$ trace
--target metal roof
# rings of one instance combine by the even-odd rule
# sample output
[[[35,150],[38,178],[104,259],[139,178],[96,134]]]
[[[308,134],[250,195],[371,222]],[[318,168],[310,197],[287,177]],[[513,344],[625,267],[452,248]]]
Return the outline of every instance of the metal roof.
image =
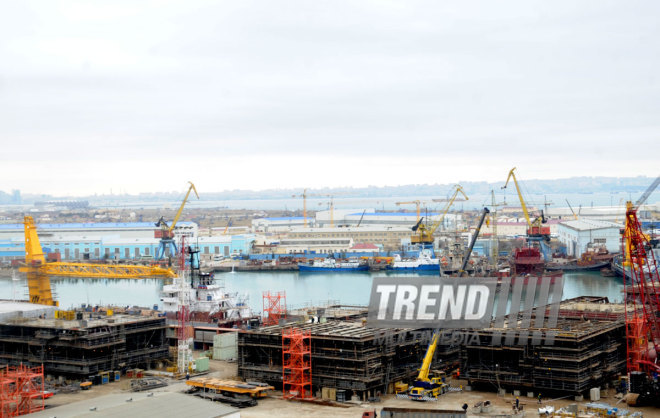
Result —
[[[67,404],[48,409],[28,415],[32,417],[56,417],[60,418],[87,417],[125,417],[138,418],[143,417],[147,418],[156,417],[162,418],[169,417],[204,418],[210,418],[230,416],[238,417],[238,410],[229,406],[180,393],[170,392],[137,392],[106,395]]]
[[[582,219],[566,221],[561,222],[560,225],[576,230],[580,231],[602,229],[608,229],[613,228],[620,229],[623,225],[612,222],[600,220],[590,219],[584,218]]]
[[[141,228],[156,229],[155,223],[149,222],[112,223],[93,223],[76,223],[54,224],[37,224],[37,230],[48,229],[102,229],[113,228],[111,229],[120,228]],[[24,230],[24,224],[0,224],[0,230]],[[186,222],[178,222],[177,226],[194,226],[193,222],[184,221]]]

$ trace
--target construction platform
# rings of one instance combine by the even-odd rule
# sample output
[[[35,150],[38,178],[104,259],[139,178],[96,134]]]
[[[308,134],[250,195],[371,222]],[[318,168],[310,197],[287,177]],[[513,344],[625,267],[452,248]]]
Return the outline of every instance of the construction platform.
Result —
[[[330,320],[323,323],[290,324],[265,327],[254,331],[240,332],[238,336],[238,375],[246,381],[255,380],[266,382],[276,387],[282,388],[282,333],[293,326],[311,334],[311,350],[312,384],[315,391],[324,388],[333,388],[347,391],[363,398],[375,396],[378,392],[383,393],[392,392],[394,382],[400,381],[409,382],[415,378],[428,344],[416,331],[408,329],[396,329],[385,333],[381,330],[364,327],[362,321],[346,321]],[[457,346],[439,348],[436,352],[435,363],[445,367],[458,364],[459,350]]]
[[[54,319],[49,309],[34,317],[34,312],[41,312],[29,304],[6,303],[0,300],[0,312],[5,312],[0,321],[0,364],[15,365],[21,364],[35,366],[43,364],[45,374],[66,376],[71,378],[84,379],[104,371],[112,371],[138,367],[147,368],[154,363],[168,358],[168,347],[165,335],[166,325],[165,318],[128,315],[105,316],[97,313],[77,312],[74,319]],[[11,313],[10,309],[17,309]]]
[[[581,297],[562,302],[559,308],[559,318],[556,325],[550,329],[536,328],[519,329],[520,318],[515,316],[508,317],[503,328],[491,328],[473,331],[479,337],[465,346],[463,351],[464,377],[472,384],[486,384],[490,387],[523,390],[577,394],[586,393],[590,388],[602,386],[626,371],[625,308],[624,304],[610,304],[605,297]],[[533,331],[554,331],[554,343],[532,344]],[[516,345],[493,343],[494,336],[513,329]]]

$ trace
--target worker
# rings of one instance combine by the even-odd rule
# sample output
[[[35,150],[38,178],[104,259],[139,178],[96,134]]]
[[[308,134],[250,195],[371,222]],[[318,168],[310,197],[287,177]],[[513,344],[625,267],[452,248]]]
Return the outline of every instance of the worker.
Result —
[[[519,399],[520,398],[516,397],[515,404],[516,410],[519,410]]]
[[[466,411],[467,411],[468,408],[468,404],[466,403],[464,403],[462,407],[463,410]]]
[[[539,393],[538,396],[538,404],[540,405],[542,402],[541,403],[542,397],[541,393]]]

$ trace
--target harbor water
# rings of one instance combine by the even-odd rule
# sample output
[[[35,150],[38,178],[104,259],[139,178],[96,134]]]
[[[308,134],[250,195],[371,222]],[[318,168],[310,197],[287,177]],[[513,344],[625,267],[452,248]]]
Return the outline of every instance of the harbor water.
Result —
[[[373,278],[385,275],[394,276],[416,277],[414,273],[310,273],[288,272],[228,272],[215,274],[216,282],[225,286],[226,290],[248,296],[247,302],[256,314],[262,311],[262,292],[267,291],[285,291],[287,306],[291,308],[332,303],[338,303],[350,305],[368,305]],[[82,278],[52,278],[51,282],[55,297],[63,309],[80,306],[80,304],[152,307],[160,303],[160,292],[164,283],[163,279],[104,279]],[[607,296],[611,302],[622,302],[623,283],[621,277],[603,277],[597,272],[570,272],[564,274],[564,299],[580,296]],[[24,274],[17,274],[14,280],[11,276],[0,276],[0,299],[27,300],[27,281]]]

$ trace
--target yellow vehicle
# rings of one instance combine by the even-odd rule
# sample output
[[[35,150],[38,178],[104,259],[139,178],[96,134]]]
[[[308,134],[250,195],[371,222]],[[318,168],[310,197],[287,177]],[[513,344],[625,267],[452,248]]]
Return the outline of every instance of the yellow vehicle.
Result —
[[[445,374],[442,372],[434,372],[434,376],[429,377],[431,371],[430,368],[435,350],[437,345],[440,332],[436,331],[428,348],[418,375],[417,379],[409,390],[408,395],[411,400],[424,401],[437,397],[447,392],[449,385],[445,381]]]

